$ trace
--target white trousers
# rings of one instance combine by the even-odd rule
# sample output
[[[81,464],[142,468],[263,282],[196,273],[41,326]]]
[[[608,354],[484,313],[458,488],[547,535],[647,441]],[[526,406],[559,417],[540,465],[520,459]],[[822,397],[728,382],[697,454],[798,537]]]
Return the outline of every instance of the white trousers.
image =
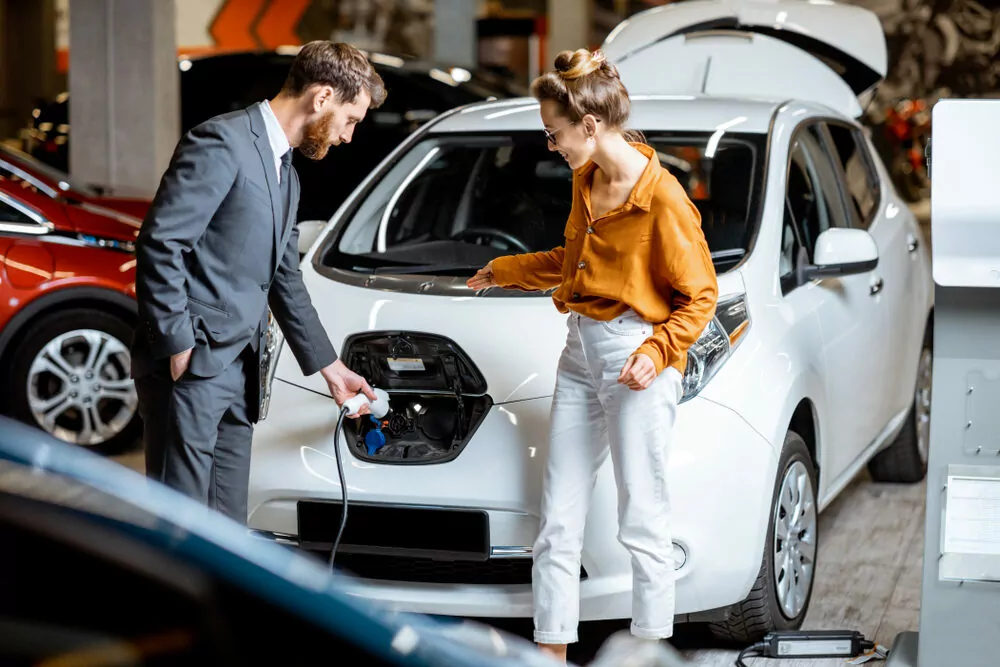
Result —
[[[630,310],[625,315],[605,323],[570,313],[566,346],[560,358],[551,415],[549,453],[544,476],[540,529],[533,551],[534,640],[539,643],[562,644],[578,642],[580,563],[586,518],[597,473],[610,452],[618,493],[618,540],[631,554],[633,585],[631,634],[646,639],[669,638],[673,632],[675,576],[665,467],[667,451],[682,390],[681,375],[676,369],[666,368],[646,390],[635,391],[616,381],[627,359],[651,332],[651,326]]]

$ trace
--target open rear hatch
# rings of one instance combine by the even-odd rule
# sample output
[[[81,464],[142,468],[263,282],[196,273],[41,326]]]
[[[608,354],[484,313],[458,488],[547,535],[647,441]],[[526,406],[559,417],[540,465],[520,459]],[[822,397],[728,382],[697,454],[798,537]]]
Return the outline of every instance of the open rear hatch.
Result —
[[[425,333],[398,331],[378,331],[355,334],[345,341],[344,364],[367,379],[371,385],[384,389],[390,396],[390,413],[380,420],[367,416],[344,425],[345,437],[353,453],[362,460],[381,463],[408,464],[444,463],[458,456],[493,405],[487,393],[486,380],[466,353],[453,341],[443,336]]]
[[[860,116],[875,87],[884,79],[887,71],[887,47],[882,25],[876,14],[864,8],[816,0],[745,0],[737,3],[720,0],[691,0],[643,11],[618,25],[601,46],[610,61],[615,64],[631,94],[703,94],[724,97],[755,97],[808,100],[820,103],[855,118]]]

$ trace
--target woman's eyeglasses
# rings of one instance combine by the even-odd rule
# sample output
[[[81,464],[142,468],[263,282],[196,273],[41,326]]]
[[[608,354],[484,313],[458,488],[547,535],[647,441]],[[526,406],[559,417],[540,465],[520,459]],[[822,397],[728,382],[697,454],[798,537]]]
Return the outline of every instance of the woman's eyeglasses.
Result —
[[[543,133],[545,134],[547,141],[550,145],[556,145],[557,141],[555,135],[559,132],[567,128],[577,124],[577,122],[575,121],[569,123],[566,125],[553,131],[543,128]],[[600,122],[600,118],[596,118],[594,122]]]
[[[576,124],[575,122],[571,122],[564,126],[553,131],[543,128],[543,132],[545,135],[547,142],[551,145],[555,145],[557,141],[555,135],[559,132],[563,130]]]

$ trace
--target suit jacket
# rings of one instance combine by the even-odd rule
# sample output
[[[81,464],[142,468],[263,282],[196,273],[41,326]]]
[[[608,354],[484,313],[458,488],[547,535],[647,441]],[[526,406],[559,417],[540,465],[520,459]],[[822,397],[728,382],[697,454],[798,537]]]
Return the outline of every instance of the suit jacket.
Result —
[[[311,375],[338,358],[304,286],[299,268],[298,231],[295,220],[301,187],[294,166],[290,170],[290,203],[286,212],[260,104],[245,109],[217,116],[189,130],[178,144],[138,236],[136,250],[136,292],[138,303],[138,322],[132,344],[132,374],[136,379],[161,367],[171,355],[193,347],[189,371],[193,376],[210,377],[222,372],[249,344],[263,354],[269,306],[304,374]]]

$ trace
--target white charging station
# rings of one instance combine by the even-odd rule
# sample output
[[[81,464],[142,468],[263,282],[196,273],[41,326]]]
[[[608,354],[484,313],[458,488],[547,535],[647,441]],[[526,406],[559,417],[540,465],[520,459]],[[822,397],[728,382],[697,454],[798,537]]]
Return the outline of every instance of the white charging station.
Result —
[[[943,100],[933,108],[930,152],[932,255],[935,288],[933,384],[926,503],[926,519],[919,632],[901,633],[894,642],[887,663],[889,667],[995,667],[1000,664],[1000,100]]]

